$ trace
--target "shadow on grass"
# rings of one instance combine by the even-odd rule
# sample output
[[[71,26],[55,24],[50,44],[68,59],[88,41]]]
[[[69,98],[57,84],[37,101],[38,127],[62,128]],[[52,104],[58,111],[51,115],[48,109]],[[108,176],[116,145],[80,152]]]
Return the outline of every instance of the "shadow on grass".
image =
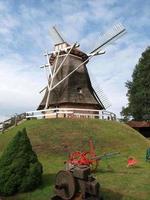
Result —
[[[105,169],[99,169],[94,172],[94,173],[98,173],[96,172],[101,173],[115,173],[114,169],[109,169],[111,168],[107,169],[109,168]]]
[[[115,192],[106,188],[102,188],[101,190],[102,192],[103,200],[121,200],[123,199],[123,195],[118,192]],[[43,181],[42,185],[38,188],[40,189],[44,189],[46,187],[53,186],[55,184],[55,180],[56,174],[44,174],[43,177]]]
[[[43,190],[43,189],[48,187],[49,188],[50,186],[55,184],[55,178],[56,174],[43,174],[42,180],[42,184],[38,187],[37,186],[37,190]],[[22,199],[22,197],[20,196],[24,195],[28,195],[33,192],[36,192],[36,188],[35,190],[24,193],[18,193],[8,197],[1,197],[0,195],[0,200],[6,200],[10,199],[11,200],[15,200],[20,199],[18,200]],[[23,198],[24,199],[24,196]]]
[[[115,192],[109,189],[103,188],[102,187],[102,192],[103,200],[122,200],[124,196],[118,192]]]
[[[41,189],[42,189],[48,186],[48,187],[55,184],[55,180],[56,174],[44,174],[42,179],[42,183],[40,187],[38,188]]]
[[[142,169],[142,167],[140,166],[135,166],[133,167],[127,168],[123,170],[114,170],[114,169],[110,167],[103,169],[99,169],[94,172],[95,173],[99,173],[103,174],[108,173],[123,174],[142,174],[140,173],[142,172],[137,169]]]

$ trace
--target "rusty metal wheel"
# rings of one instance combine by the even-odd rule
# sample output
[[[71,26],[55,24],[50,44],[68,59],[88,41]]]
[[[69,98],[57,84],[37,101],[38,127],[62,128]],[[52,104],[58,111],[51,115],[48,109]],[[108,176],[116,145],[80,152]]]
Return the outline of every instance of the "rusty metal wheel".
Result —
[[[70,171],[66,171],[62,170],[63,171],[59,171],[56,176],[55,185],[55,191],[56,195],[60,197],[65,200],[67,200],[72,199],[75,194],[75,181],[73,176],[71,172]]]

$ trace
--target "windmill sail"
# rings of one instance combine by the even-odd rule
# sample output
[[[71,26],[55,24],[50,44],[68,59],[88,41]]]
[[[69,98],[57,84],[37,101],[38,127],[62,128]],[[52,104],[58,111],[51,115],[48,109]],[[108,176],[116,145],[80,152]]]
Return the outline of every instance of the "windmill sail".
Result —
[[[90,69],[89,73],[90,73],[92,87],[93,87],[94,94],[98,101],[103,105],[105,109],[109,108],[111,105],[111,104],[106,95],[102,89],[99,85],[97,80],[93,75]]]
[[[90,54],[99,52],[101,50],[108,45],[116,40],[122,36],[126,33],[126,31],[123,25],[122,24],[118,24],[116,25],[102,36],[96,46],[97,46]]]
[[[65,42],[63,38],[60,33],[60,31],[59,33],[57,29],[54,25],[50,30],[51,31],[49,31],[52,38],[55,44],[60,44]]]
[[[106,109],[110,107],[111,105],[108,99],[103,91],[100,87],[99,85],[98,87],[98,83],[97,85],[94,81],[92,84],[92,85],[94,89],[95,93],[94,92],[95,97],[99,100],[97,101],[100,101],[101,105],[102,103],[105,109]]]

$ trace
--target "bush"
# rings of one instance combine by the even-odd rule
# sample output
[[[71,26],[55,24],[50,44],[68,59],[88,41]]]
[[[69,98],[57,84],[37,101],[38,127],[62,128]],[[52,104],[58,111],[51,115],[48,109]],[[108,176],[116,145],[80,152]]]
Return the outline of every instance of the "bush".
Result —
[[[0,195],[7,196],[7,195],[11,195],[17,192],[24,192],[29,191],[34,189],[41,183],[42,177],[42,166],[40,162],[38,160],[37,156],[33,150],[29,139],[26,132],[26,129],[22,129],[24,130],[18,132],[16,135],[8,145],[7,149],[4,152],[0,159]]]

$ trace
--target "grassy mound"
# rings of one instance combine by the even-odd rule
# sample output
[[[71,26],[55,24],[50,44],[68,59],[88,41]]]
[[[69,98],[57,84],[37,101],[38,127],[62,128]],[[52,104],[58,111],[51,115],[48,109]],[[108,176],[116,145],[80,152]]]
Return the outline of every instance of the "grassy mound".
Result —
[[[64,161],[68,158],[67,148],[71,151],[78,150],[88,150],[88,141],[91,136],[94,141],[96,150],[98,155],[111,152],[120,152],[120,156],[115,158],[100,161],[99,170],[95,175],[102,187],[103,195],[106,199],[114,199],[112,200],[121,199],[121,200],[128,199],[139,199],[148,200],[150,196],[150,163],[145,163],[145,156],[146,148],[150,146],[149,140],[147,140],[137,132],[125,125],[117,122],[97,120],[91,119],[87,120],[69,119],[52,119],[50,120],[29,120],[12,129],[0,136],[0,154],[7,145],[7,144],[16,133],[19,130],[25,127],[34,149],[37,153],[38,157],[44,168],[43,184],[38,189],[33,192],[29,193],[20,194],[13,197],[6,198],[9,200],[31,200],[35,199],[38,200],[48,200],[53,193],[53,186],[56,172],[64,168]],[[127,162],[127,157],[133,155],[139,161],[137,168],[131,168],[133,169],[126,168]],[[109,165],[114,170],[110,172],[108,167]]]

